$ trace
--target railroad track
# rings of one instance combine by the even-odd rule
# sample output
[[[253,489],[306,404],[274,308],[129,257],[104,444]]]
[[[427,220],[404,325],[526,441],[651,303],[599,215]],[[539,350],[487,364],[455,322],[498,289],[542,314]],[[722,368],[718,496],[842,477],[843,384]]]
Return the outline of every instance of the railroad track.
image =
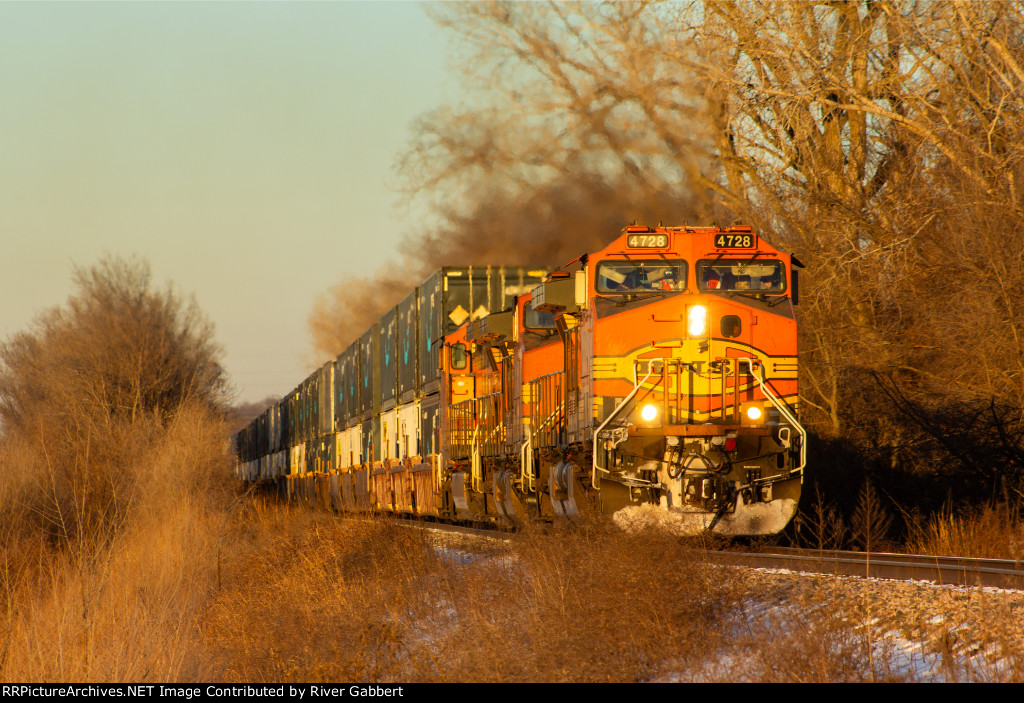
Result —
[[[707,550],[707,557],[717,563],[757,568],[770,568],[833,576],[848,576],[905,580],[929,581],[939,584],[975,587],[980,586],[1024,590],[1024,562],[1006,559],[996,559],[831,550],[813,550],[778,547],[758,552],[743,552],[720,550]],[[392,520],[401,525],[494,540],[507,540],[511,533],[506,531],[440,522],[425,522],[415,519],[392,516]]]
[[[388,515],[388,519],[400,526],[429,530],[473,537],[477,537],[495,540],[507,540],[513,531],[501,530],[493,526],[484,527],[438,521],[426,521],[418,518],[401,515]]]
[[[939,584],[1024,589],[1024,562],[1011,560],[882,553],[874,553],[828,550],[819,551],[784,548],[775,548],[768,552],[751,553],[743,552],[716,552],[710,557],[717,562],[760,568],[776,568],[808,573],[908,580],[932,581]]]

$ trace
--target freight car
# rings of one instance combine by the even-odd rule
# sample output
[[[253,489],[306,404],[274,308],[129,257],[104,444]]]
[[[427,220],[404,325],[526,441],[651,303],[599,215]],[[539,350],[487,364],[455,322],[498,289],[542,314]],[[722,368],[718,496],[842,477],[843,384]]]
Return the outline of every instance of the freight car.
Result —
[[[527,520],[569,518],[590,507],[618,515],[656,511],[688,532],[754,535],[780,532],[795,514],[806,458],[806,434],[798,420],[796,305],[799,261],[771,246],[748,227],[630,227],[603,250],[582,256],[556,271],[505,266],[441,268],[333,361],[326,364],[237,435],[238,473],[243,480],[271,484],[292,500],[314,502],[341,511],[382,511],[512,526]]]

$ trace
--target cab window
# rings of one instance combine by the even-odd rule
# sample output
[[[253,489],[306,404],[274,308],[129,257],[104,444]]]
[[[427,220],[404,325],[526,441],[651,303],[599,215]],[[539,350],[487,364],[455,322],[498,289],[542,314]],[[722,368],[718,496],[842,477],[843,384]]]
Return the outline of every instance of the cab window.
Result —
[[[697,266],[697,272],[699,287],[702,292],[728,292],[781,293],[786,290],[785,268],[781,261],[773,260],[717,260],[701,260]]]
[[[550,330],[556,330],[555,318],[553,313],[535,311],[532,306],[532,300],[525,303],[523,311],[523,325],[526,329],[531,331]]]
[[[463,370],[467,368],[468,355],[467,352],[466,345],[462,343],[458,343],[451,346],[451,368],[455,370]]]
[[[685,261],[671,260],[631,260],[619,261],[602,261],[597,268],[597,292],[602,293],[627,293],[657,291],[680,291],[686,288],[687,265]]]

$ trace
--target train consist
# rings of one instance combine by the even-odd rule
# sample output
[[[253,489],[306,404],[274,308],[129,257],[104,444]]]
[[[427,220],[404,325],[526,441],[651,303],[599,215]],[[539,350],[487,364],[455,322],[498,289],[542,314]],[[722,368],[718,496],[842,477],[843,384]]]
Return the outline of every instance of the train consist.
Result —
[[[270,483],[288,497],[344,511],[381,511],[511,526],[533,519],[573,518],[584,507],[611,513],[660,509],[684,531],[745,535],[771,534],[782,530],[796,512],[806,455],[806,433],[797,420],[797,260],[771,246],[748,227],[630,227],[603,250],[579,257],[556,272],[508,266],[441,268],[334,360],[324,365],[237,435],[238,473],[244,481]]]

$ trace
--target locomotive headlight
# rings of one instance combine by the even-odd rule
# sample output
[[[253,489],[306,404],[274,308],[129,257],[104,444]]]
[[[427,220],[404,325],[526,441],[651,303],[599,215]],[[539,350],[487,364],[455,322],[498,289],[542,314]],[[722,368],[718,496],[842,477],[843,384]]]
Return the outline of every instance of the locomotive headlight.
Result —
[[[688,313],[688,334],[692,337],[699,337],[705,334],[707,327],[707,308],[700,305],[694,305],[689,308]]]
[[[741,404],[740,408],[742,416],[742,423],[746,425],[760,425],[764,422],[765,411],[762,402],[756,401]]]
[[[641,417],[644,422],[652,422],[658,417],[658,407],[654,404],[645,404],[641,410]]]

